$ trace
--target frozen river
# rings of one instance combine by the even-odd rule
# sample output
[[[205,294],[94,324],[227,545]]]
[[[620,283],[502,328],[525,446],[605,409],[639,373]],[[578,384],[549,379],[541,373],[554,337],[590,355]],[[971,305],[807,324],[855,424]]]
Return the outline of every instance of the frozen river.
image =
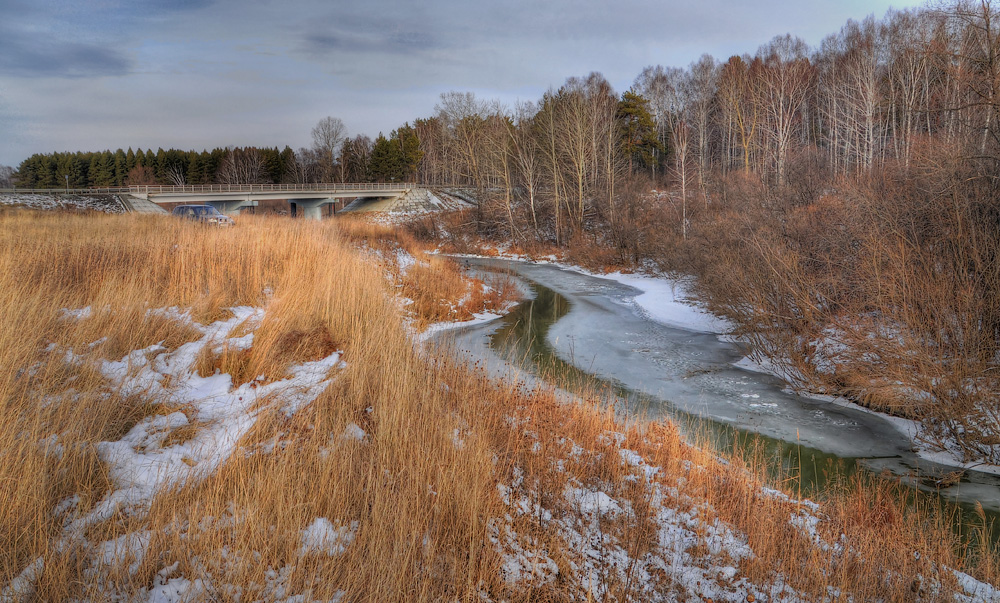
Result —
[[[477,270],[508,270],[532,295],[502,319],[455,330],[436,339],[454,342],[457,354],[486,366],[493,374],[532,382],[540,377],[570,389],[583,385],[616,393],[622,412],[649,420],[668,418],[677,422],[688,436],[707,439],[721,449],[756,445],[800,482],[803,494],[808,494],[833,474],[848,475],[862,468],[877,474],[887,472],[922,490],[937,492],[969,509],[978,501],[995,516],[1000,509],[1000,477],[970,470],[956,485],[938,490],[936,478],[955,470],[917,457],[907,436],[878,415],[793,393],[781,379],[735,366],[745,356],[739,347],[712,334],[654,322],[634,301],[641,291],[615,281],[579,273],[551,265],[513,261],[463,258],[463,262]]]

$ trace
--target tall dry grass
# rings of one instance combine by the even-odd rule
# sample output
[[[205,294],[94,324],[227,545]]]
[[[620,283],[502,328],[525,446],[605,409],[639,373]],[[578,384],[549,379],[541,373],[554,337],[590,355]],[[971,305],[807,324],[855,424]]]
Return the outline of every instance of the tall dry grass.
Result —
[[[670,492],[667,503],[726,523],[744,535],[756,556],[739,564],[739,576],[766,587],[780,574],[796,590],[820,601],[836,590],[857,600],[910,600],[931,575],[944,580],[943,599],[954,586],[941,564],[974,571],[996,584],[995,566],[966,567],[958,545],[931,510],[916,512],[873,485],[833,499],[818,530],[826,541],[843,545],[823,550],[788,521],[803,505],[761,489],[761,459],[731,459],[725,463],[683,442],[670,424],[625,424],[598,403],[562,404],[550,393],[495,383],[466,367],[419,352],[407,335],[394,288],[382,267],[356,251],[357,231],[345,234],[336,224],[242,217],[236,229],[216,230],[156,217],[94,217],[0,213],[0,547],[0,583],[5,584],[40,557],[45,567],[34,583],[37,600],[100,599],[134,596],[158,580],[180,577],[203,584],[202,599],[228,601],[280,598],[273,586],[327,600],[343,589],[351,601],[587,600],[591,594],[570,576],[586,562],[609,577],[605,600],[632,600],[651,591],[663,598],[686,596],[676,576],[656,573],[648,584],[613,579],[612,559],[592,561],[543,513],[520,514],[497,493],[499,484],[567,521],[583,518],[563,494],[569,484],[583,484],[628,502],[632,509],[600,524],[608,543],[620,543],[641,574],[659,550],[650,485],[621,460],[617,448],[632,449],[662,470],[654,479]],[[277,380],[293,365],[341,349],[347,366],[336,371],[332,384],[310,405],[289,416],[277,405],[263,405],[256,424],[232,457],[210,476],[161,491],[141,514],[121,509],[87,528],[85,537],[59,543],[68,520],[85,515],[114,487],[95,449],[98,442],[117,439],[144,416],[176,411],[175,402],[137,393],[124,398],[97,370],[66,362],[64,349],[115,360],[155,343],[174,348],[198,338],[191,325],[148,309],[186,307],[199,322],[211,323],[241,304],[265,309],[256,331],[252,349],[202,353],[197,370],[229,372],[237,385],[260,375]],[[562,576],[553,582],[510,584],[502,578],[503,557],[491,540],[491,527],[506,516],[511,527],[554,561]],[[355,541],[338,557],[301,552],[300,533],[318,516],[358,526]],[[140,533],[150,541],[145,555],[94,569],[93,545]],[[366,432],[362,441],[342,437],[352,422]],[[67,317],[62,309],[92,308],[88,318]],[[57,513],[74,494],[79,500],[68,512]],[[196,426],[171,438],[190,438]]]

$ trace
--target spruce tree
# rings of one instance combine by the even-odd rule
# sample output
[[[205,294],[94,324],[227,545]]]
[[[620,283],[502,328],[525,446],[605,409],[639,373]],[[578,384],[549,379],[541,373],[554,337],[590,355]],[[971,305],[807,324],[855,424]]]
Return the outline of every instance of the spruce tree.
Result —
[[[408,122],[396,132],[394,137],[397,142],[399,150],[400,172],[400,180],[415,180],[419,164],[423,156],[423,152],[420,147],[420,141],[415,129],[410,126]]]
[[[655,160],[656,152],[660,147],[657,135],[655,122],[649,110],[649,101],[641,95],[629,89],[624,93],[618,104],[617,115],[622,124],[620,144],[624,155],[628,158],[630,169],[650,166]]]
[[[275,182],[285,183],[294,182],[294,176],[292,175],[296,159],[295,154],[291,147],[286,145],[286,146],[280,155],[281,169],[281,179]]]
[[[391,135],[393,140],[386,139],[384,135],[380,133],[373,147],[369,164],[369,181],[378,182],[403,181],[403,156],[399,144],[394,142],[398,133],[394,130]]]
[[[113,181],[113,186],[119,187],[123,185],[123,183],[127,176],[127,172],[126,163],[127,159],[124,151],[120,148],[116,150],[114,157],[114,163],[113,170],[114,174]]]

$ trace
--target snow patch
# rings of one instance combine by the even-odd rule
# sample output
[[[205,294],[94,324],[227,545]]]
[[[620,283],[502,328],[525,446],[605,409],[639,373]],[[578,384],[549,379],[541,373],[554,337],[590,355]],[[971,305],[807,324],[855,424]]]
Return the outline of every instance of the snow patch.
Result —
[[[366,432],[356,424],[352,422],[347,425],[342,435],[342,439],[347,440],[364,441],[366,436]]]
[[[307,527],[302,531],[300,555],[305,555],[311,553],[320,553],[330,556],[335,556],[344,553],[355,538],[359,525],[359,521],[353,521],[346,525],[335,524],[323,517],[318,517]]]

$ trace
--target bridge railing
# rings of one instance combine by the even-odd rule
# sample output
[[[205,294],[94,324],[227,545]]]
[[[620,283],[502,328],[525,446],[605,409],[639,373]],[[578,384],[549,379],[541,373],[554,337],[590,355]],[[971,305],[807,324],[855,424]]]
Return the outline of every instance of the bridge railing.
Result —
[[[157,185],[129,187],[129,192],[147,194],[186,193],[217,193],[292,192],[298,191],[319,192],[363,191],[394,191],[417,187],[417,183],[317,183],[313,184],[219,184],[175,186],[161,186]]]
[[[220,184],[175,186],[161,185],[146,185],[123,187],[67,188],[0,188],[0,193],[49,194],[142,194],[234,192],[241,193],[286,191],[332,192],[351,191],[388,191],[403,190],[422,186],[416,183],[402,182],[398,183],[325,183],[303,184]]]
[[[129,187],[100,187],[80,189],[76,188],[63,188],[0,188],[0,193],[19,194],[126,194],[131,192]]]

